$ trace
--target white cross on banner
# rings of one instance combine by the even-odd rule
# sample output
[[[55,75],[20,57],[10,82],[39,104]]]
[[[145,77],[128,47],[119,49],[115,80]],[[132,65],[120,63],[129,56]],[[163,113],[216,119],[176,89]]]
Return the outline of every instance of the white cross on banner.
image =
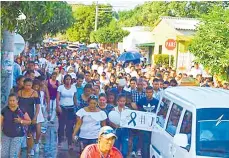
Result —
[[[142,130],[148,131],[152,131],[153,127],[153,124],[156,117],[156,115],[155,113],[145,112],[133,110],[125,110],[121,112],[121,115],[120,126],[123,127]]]

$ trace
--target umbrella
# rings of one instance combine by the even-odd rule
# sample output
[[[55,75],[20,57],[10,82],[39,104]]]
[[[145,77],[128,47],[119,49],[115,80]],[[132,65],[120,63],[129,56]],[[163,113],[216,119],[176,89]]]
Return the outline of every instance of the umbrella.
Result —
[[[125,61],[123,62],[130,61],[134,61],[141,58],[142,56],[140,53],[136,52],[125,52],[123,53],[119,56],[117,60],[120,61]]]

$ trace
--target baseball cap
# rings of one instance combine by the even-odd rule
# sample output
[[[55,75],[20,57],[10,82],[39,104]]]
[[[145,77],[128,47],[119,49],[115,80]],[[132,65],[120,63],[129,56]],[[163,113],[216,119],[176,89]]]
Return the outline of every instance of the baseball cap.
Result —
[[[117,136],[115,135],[115,131],[113,130],[114,129],[109,126],[104,126],[100,129],[99,133],[99,137],[102,136],[106,138],[107,138],[115,137],[117,140]]]

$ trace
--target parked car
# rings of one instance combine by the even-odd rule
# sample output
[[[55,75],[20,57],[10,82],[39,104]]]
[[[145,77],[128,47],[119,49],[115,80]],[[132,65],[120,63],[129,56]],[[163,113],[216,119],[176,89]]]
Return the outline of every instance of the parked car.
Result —
[[[157,115],[152,132],[150,151],[150,158],[192,158],[225,157],[229,158],[229,91],[217,88],[197,87],[182,87],[169,88],[165,90],[159,103],[159,107],[157,111]]]

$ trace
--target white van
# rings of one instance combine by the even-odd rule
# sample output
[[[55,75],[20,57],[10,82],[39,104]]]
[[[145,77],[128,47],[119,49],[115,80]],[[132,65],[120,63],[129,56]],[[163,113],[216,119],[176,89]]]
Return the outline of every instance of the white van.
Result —
[[[165,90],[159,103],[159,106],[152,133],[150,149],[150,158],[196,158],[219,157],[229,158],[229,91],[215,88],[199,87],[176,87],[172,88],[169,88]]]

